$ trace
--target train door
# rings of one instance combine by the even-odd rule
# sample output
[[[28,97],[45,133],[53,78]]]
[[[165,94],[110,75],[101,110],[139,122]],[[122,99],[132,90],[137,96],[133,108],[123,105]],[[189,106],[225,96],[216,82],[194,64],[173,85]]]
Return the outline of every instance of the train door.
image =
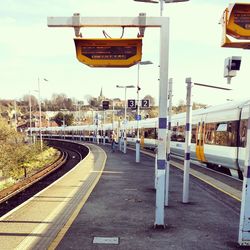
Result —
[[[203,121],[199,122],[198,122],[197,126],[196,135],[196,156],[199,161],[206,162],[205,156],[204,153],[204,143],[205,127],[205,122]]]

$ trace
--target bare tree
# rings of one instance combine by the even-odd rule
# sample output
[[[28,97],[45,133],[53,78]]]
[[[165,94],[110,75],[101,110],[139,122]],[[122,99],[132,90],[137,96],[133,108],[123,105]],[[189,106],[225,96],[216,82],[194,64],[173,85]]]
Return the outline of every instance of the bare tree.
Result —
[[[155,106],[155,101],[154,97],[151,96],[151,95],[147,95],[142,99],[145,100],[149,100],[150,104],[150,106]]]

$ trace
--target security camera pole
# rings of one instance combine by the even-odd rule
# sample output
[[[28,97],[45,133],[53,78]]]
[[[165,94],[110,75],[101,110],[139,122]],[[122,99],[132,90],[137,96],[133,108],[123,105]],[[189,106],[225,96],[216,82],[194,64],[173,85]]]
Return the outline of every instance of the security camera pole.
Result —
[[[244,3],[235,3],[228,6],[223,13],[222,20],[221,24],[223,29],[222,36],[222,47],[237,48],[250,49],[250,29],[249,31],[250,22],[249,18],[250,12],[250,4]],[[248,123],[247,134],[247,142],[244,173],[242,189],[241,209],[240,218],[239,232],[238,237],[238,243],[241,245],[250,246],[250,225],[249,221],[250,215],[250,189],[249,191],[250,183],[250,104],[249,107]],[[232,70],[239,70],[240,61],[238,56],[238,66],[236,61],[234,63],[234,56],[231,59],[232,64],[227,63],[229,71]],[[238,20],[244,21],[244,25],[239,26]],[[228,72],[228,76],[230,77],[230,72]],[[230,38],[234,38],[234,40]],[[241,10],[244,9],[244,11]]]
[[[165,183],[165,206],[168,206],[169,194],[169,181],[170,163],[170,158],[171,152],[170,152],[171,134],[171,129],[172,111],[172,94],[173,78],[170,78],[169,81],[169,87],[168,98],[169,102],[168,117],[168,124],[167,143],[166,149],[167,157],[166,164]]]
[[[192,102],[191,98],[192,94],[192,89],[193,85],[195,85],[205,87],[214,88],[224,90],[232,90],[229,88],[227,88],[215,86],[207,84],[199,83],[192,82],[191,77],[187,77],[185,81],[187,85],[187,96],[186,101],[187,109],[186,116],[185,137],[184,162],[183,184],[183,191],[182,202],[185,203],[189,203],[189,181],[190,165],[191,157],[190,153],[191,143],[192,123],[192,119],[191,121],[192,115]]]

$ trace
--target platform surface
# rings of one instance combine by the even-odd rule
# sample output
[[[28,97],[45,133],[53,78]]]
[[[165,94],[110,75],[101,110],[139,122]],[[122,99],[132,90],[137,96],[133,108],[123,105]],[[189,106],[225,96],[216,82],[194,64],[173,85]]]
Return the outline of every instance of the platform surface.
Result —
[[[85,204],[72,223],[66,224],[63,230],[63,237],[54,241],[55,249],[82,249],[87,250],[92,249],[157,250],[167,249],[179,250],[200,249],[204,250],[225,249],[244,249],[237,244],[239,223],[239,214],[240,202],[233,199],[225,194],[215,190],[194,177],[190,176],[190,203],[182,204],[182,171],[173,167],[170,168],[170,182],[169,205],[165,210],[165,220],[166,226],[165,230],[154,229],[155,207],[154,172],[154,159],[148,156],[141,155],[141,163],[135,163],[135,152],[128,150],[126,155],[117,151],[112,154],[110,146],[103,147],[108,156],[104,171],[98,183]]]

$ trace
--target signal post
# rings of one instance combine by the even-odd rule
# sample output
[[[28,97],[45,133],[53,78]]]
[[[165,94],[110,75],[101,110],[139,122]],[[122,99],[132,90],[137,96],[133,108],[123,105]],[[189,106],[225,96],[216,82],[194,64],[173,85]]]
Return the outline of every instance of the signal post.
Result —
[[[221,25],[222,23],[223,30],[221,47],[237,48],[250,49],[250,3],[235,3],[228,6],[223,13]],[[240,218],[238,240],[238,244],[246,246],[250,246],[250,189],[249,191],[250,183],[250,105],[249,107],[248,123],[247,134],[247,142],[245,162],[242,191],[241,209]],[[229,70],[234,70],[234,68],[229,68]],[[233,67],[238,65],[234,63]],[[231,77],[229,73],[227,77]],[[238,61],[241,59],[237,57]]]
[[[94,63],[98,63],[103,59],[97,56],[92,57],[91,53],[97,51],[93,48],[97,45],[92,45],[90,52],[84,54],[84,46],[81,46],[81,41],[78,43],[81,37],[80,28],[85,27],[114,27],[133,28],[138,27],[139,29],[140,37],[143,37],[145,28],[160,28],[160,73],[159,96],[158,144],[157,165],[157,171],[156,198],[155,219],[154,224],[155,228],[165,228],[164,213],[165,170],[166,154],[167,132],[167,124],[168,96],[167,97],[168,89],[168,75],[169,41],[169,17],[147,17],[143,12],[137,17],[81,17],[80,14],[75,14],[71,17],[48,17],[47,22],[49,27],[69,27],[74,28],[76,37],[78,37],[76,44],[76,49],[77,57],[81,62],[85,63],[85,59],[82,60],[81,56],[85,56],[92,61],[89,66],[95,67]],[[137,54],[141,55],[141,51],[136,46],[136,55],[132,54],[135,49],[123,50],[124,52],[118,55],[119,56],[124,58],[124,65],[122,64],[116,65],[117,56],[110,55],[109,49],[107,48],[110,59],[104,58],[104,64],[98,65],[98,67],[128,67],[137,64],[142,58]],[[128,44],[127,47],[134,47]],[[113,39],[106,39],[105,42],[109,40]],[[111,47],[108,44],[107,47]],[[90,46],[85,46],[89,48]]]

